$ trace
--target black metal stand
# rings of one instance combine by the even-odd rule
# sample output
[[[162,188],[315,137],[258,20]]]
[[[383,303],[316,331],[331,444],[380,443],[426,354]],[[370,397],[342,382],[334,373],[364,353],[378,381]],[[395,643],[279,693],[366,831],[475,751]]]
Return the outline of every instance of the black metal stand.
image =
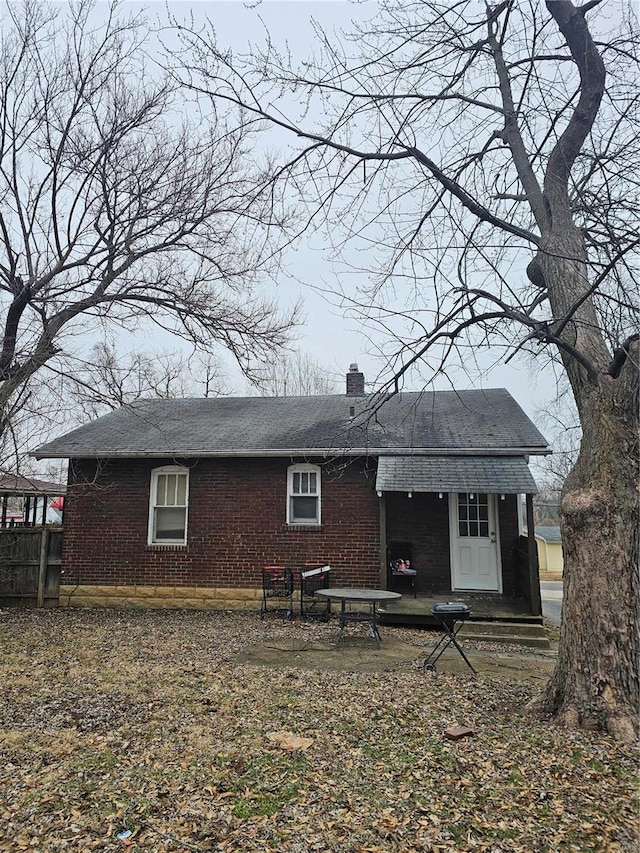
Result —
[[[261,620],[268,610],[284,612],[288,619],[293,619],[293,575],[290,568],[278,566],[269,566],[262,570],[263,593],[260,614]]]
[[[456,638],[466,619],[470,616],[471,610],[466,604],[454,602],[435,604],[432,610],[433,615],[440,621],[443,632],[437,644],[424,661],[422,670],[435,672],[435,664],[450,645],[455,647],[473,673],[477,676],[476,672]]]
[[[407,583],[411,590],[413,597],[417,597],[415,584],[416,572],[403,572],[390,570],[391,588],[395,588],[399,582],[403,581],[403,582]]]

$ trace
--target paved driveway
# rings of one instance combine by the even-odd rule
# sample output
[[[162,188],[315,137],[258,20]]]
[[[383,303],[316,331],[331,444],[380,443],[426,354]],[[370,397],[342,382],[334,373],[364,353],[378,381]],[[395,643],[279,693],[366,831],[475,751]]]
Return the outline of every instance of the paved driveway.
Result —
[[[543,614],[554,626],[560,626],[563,591],[563,585],[561,581],[542,581],[540,585],[541,589],[542,605]]]

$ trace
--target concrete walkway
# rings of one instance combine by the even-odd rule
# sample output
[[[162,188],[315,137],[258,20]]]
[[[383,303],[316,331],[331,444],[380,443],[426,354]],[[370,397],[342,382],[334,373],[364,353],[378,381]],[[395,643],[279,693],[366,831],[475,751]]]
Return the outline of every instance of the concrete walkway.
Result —
[[[422,675],[422,663],[437,639],[426,641],[424,646],[405,642],[394,637],[384,636],[379,649],[369,638],[353,636],[345,638],[337,649],[331,642],[303,642],[295,640],[264,641],[247,647],[236,657],[236,663],[280,668],[285,667],[325,671],[350,671],[381,672],[413,669]],[[499,650],[479,649],[465,643],[463,647],[477,674],[483,677],[545,682],[554,668],[556,652],[552,651],[503,646]],[[450,646],[436,664],[436,672],[474,677],[456,649]]]
[[[543,614],[553,625],[559,627],[561,623],[561,612],[563,596],[563,585],[561,581],[542,581],[540,585],[541,589],[542,608]]]
[[[521,653],[521,650],[513,650],[495,651],[472,649],[463,646],[465,653],[479,676],[494,678],[505,678],[517,680],[546,682],[553,671],[557,654],[556,650],[533,650],[529,653]],[[471,674],[465,662],[456,650],[450,647],[436,663],[437,673]]]

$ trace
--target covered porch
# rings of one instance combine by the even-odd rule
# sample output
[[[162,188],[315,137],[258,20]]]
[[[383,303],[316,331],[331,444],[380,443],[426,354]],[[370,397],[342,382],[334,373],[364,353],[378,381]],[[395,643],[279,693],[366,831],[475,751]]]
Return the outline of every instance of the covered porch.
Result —
[[[404,593],[394,613],[400,624],[423,624],[432,620],[431,609],[437,601],[455,600],[468,602],[475,619],[542,619],[536,542],[533,533],[533,495],[538,491],[524,456],[417,455],[380,457],[376,482],[380,511],[380,585]],[[390,571],[399,558],[409,560],[416,573],[411,582]],[[521,509],[521,495],[525,496],[524,513]],[[525,525],[529,530],[528,536],[521,533]]]
[[[469,607],[471,612],[461,627],[461,639],[489,643],[507,644],[540,649],[551,649],[550,641],[541,615],[533,615],[527,602],[519,598],[466,593],[456,593],[448,596],[419,595],[415,598],[403,593],[402,598],[379,607],[379,621],[380,625],[417,628],[427,630],[441,630],[441,622],[434,616],[432,611],[435,604],[450,600],[463,603]]]
[[[0,475],[0,528],[15,527],[32,527],[62,523],[62,512],[66,490],[66,485],[13,474]]]

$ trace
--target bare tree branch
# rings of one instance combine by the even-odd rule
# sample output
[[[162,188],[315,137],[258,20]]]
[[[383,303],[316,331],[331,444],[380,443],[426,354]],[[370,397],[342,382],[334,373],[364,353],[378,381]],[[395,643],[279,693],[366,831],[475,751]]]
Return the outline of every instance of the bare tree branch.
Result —
[[[55,10],[35,0],[7,6],[0,73],[0,311],[0,408],[8,414],[13,398],[54,358],[57,371],[63,370],[66,340],[104,321],[137,331],[141,323],[155,323],[205,352],[229,350],[247,376],[287,343],[298,309],[281,313],[262,285],[261,277],[278,269],[270,235],[281,231],[286,214],[267,159],[260,165],[250,152],[253,128],[246,115],[218,112],[204,125],[191,121],[183,94],[159,69],[149,74],[144,40],[147,34],[142,18],[125,17],[113,6],[104,24],[94,24],[89,1]]]

